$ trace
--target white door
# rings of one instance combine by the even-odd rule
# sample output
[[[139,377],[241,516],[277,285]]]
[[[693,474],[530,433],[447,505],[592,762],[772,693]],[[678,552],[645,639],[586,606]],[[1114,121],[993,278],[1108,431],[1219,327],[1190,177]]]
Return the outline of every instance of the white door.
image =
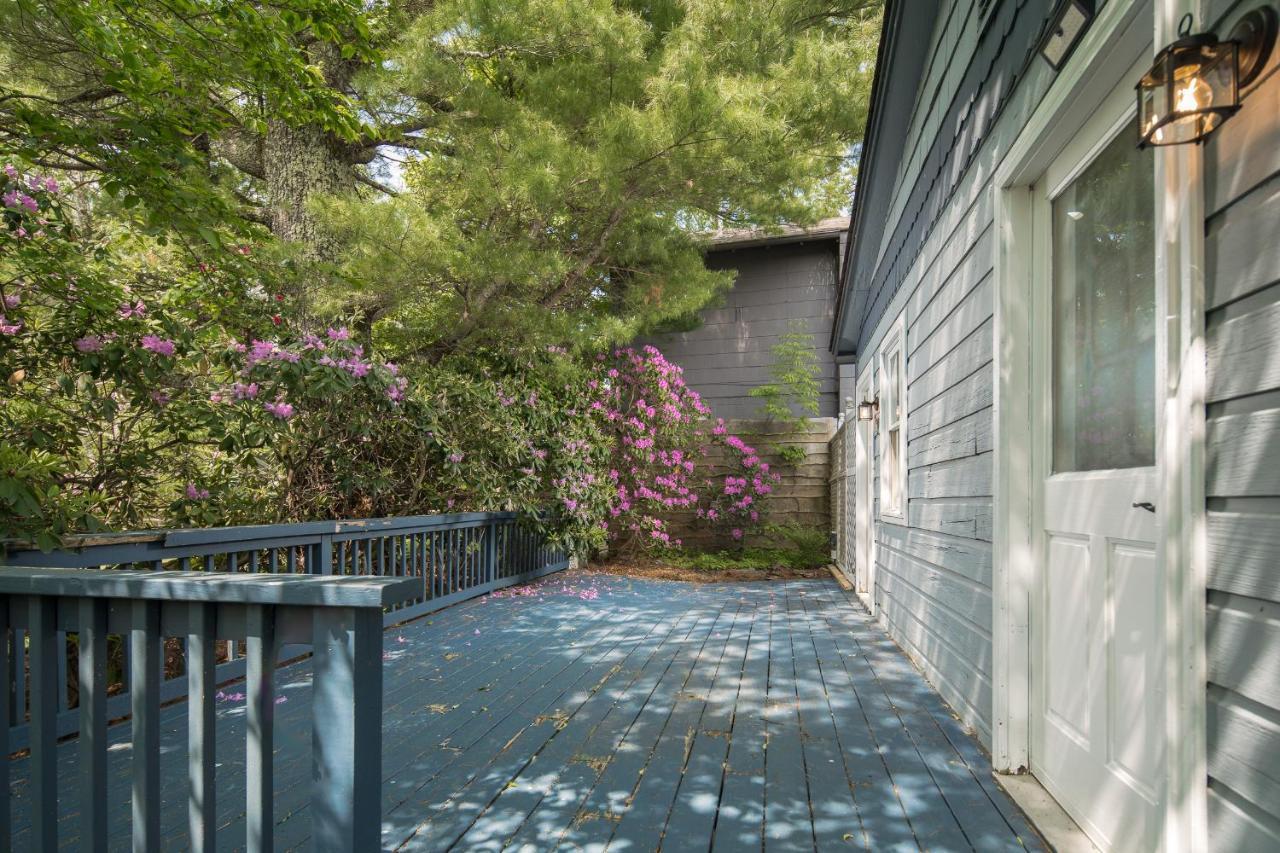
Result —
[[[855,587],[874,616],[875,610],[874,549],[872,520],[871,443],[874,420],[856,420],[855,432]],[[868,402],[873,398],[872,389],[873,371],[869,366],[856,389],[856,398],[859,403]]]
[[[1164,772],[1163,586],[1156,554],[1161,508],[1153,505],[1157,494],[1157,341],[1154,161],[1150,152],[1139,151],[1128,91],[1112,98],[1077,135],[1035,188],[1036,312],[1043,346],[1035,361],[1033,392],[1040,405],[1037,458],[1043,460],[1037,593],[1032,612],[1033,629],[1031,770],[1102,849],[1130,851],[1153,850],[1159,836]]]

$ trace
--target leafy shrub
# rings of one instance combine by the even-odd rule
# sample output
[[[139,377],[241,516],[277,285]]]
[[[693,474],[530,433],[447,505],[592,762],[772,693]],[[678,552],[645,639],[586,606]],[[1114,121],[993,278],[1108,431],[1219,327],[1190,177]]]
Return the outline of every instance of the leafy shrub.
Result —
[[[771,366],[772,382],[751,389],[750,396],[763,400],[761,408],[762,414],[767,418],[799,426],[803,426],[805,417],[816,417],[819,411],[820,375],[816,346],[813,336],[804,331],[803,322],[793,320],[788,331],[772,347],[773,362]]]
[[[589,405],[598,418],[603,432],[611,437],[609,479],[615,491],[615,499],[609,508],[608,533],[612,543],[635,547],[658,548],[678,547],[683,543],[668,532],[666,518],[674,512],[693,511],[702,522],[727,532],[738,540],[762,522],[759,500],[770,492],[776,477],[753,449],[727,431],[721,419],[708,431],[705,418],[711,413],[698,394],[685,384],[680,367],[668,361],[656,348],[647,345],[641,349],[623,348],[596,357],[593,375],[586,386],[593,396]],[[717,481],[704,477],[699,490],[698,465],[709,444],[720,445],[733,467]]]

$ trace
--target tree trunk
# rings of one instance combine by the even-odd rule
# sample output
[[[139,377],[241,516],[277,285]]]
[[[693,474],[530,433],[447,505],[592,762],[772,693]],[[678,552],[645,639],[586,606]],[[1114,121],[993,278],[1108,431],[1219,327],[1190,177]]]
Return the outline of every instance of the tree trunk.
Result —
[[[271,231],[280,239],[301,244],[307,257],[318,260],[333,260],[336,248],[331,238],[324,234],[307,204],[314,194],[339,193],[354,188],[352,166],[343,158],[340,145],[323,130],[315,127],[291,127],[282,122],[272,120],[269,124],[263,148],[263,162]]]
[[[317,126],[292,127],[282,121],[270,120],[262,148],[262,162],[271,230],[279,239],[300,244],[307,259],[332,260],[337,252],[334,241],[324,234],[307,204],[313,195],[340,193],[354,189],[355,177],[348,144]],[[329,86],[339,92],[347,92],[356,66],[341,59],[332,45],[325,45],[309,51],[313,60],[321,68]]]

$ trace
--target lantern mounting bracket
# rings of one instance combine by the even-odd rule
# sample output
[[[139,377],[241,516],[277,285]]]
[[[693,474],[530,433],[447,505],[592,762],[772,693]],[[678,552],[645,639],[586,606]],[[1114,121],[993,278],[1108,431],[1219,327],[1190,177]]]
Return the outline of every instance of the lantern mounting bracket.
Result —
[[[1277,38],[1277,13],[1269,6],[1262,6],[1248,12],[1240,19],[1232,30],[1228,38],[1238,44],[1239,84],[1242,87],[1249,85],[1261,73],[1267,62]]]

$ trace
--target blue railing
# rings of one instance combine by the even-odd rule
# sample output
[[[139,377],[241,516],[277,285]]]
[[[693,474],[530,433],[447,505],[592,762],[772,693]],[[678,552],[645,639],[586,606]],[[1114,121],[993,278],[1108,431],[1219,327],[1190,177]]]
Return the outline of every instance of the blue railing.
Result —
[[[0,571],[0,636],[9,639],[0,657],[0,685],[8,685],[6,701],[0,700],[0,733],[6,753],[31,748],[33,847],[52,850],[58,842],[54,748],[59,738],[80,733],[81,845],[90,850],[105,845],[105,793],[97,782],[105,767],[106,721],[130,715],[133,722],[133,849],[159,850],[157,713],[161,703],[187,697],[190,723],[189,764],[191,842],[195,850],[213,849],[213,714],[215,685],[246,675],[249,710],[247,848],[269,850],[272,822],[270,711],[273,671],[279,662],[315,650],[315,742],[328,745],[315,754],[317,849],[377,849],[380,814],[381,627],[568,567],[568,557],[511,513],[475,513],[363,520],[77,536],[53,553],[9,548]],[[9,839],[8,762],[3,765],[0,847]],[[162,664],[180,650],[181,668]]]

